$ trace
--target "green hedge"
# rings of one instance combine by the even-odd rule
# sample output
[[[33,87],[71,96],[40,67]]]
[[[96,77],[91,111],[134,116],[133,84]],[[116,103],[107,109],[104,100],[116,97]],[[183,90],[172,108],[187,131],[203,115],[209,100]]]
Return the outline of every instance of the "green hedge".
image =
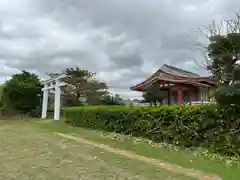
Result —
[[[235,118],[238,116],[234,116],[235,119],[228,119],[224,113],[220,111],[213,105],[191,106],[184,105],[176,106],[148,107],[143,108],[139,107],[107,106],[79,107],[67,108],[63,109],[63,115],[68,123],[77,126],[84,127],[112,132],[127,134],[148,138],[157,142],[166,142],[180,146],[189,148],[202,147],[209,149],[210,151],[217,152],[230,156],[240,154],[240,138],[239,121]],[[239,114],[239,110],[234,112]]]

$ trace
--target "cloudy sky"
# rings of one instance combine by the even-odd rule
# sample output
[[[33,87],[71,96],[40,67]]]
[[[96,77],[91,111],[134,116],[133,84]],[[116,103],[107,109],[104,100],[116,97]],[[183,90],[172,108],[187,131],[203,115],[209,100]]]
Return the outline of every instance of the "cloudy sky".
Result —
[[[129,91],[129,87],[138,83],[146,78],[159,68],[164,63],[176,66],[202,74],[207,73],[202,69],[196,65],[196,61],[200,61],[204,59],[203,54],[195,46],[196,41],[203,41],[198,29],[214,20],[227,19],[234,17],[234,13],[240,11],[240,1],[236,0],[117,0],[0,0],[0,83],[2,83],[13,74],[23,70],[27,70],[36,73],[41,77],[44,78],[46,72],[58,72],[67,67],[71,67],[78,66],[97,73],[98,78],[106,82],[109,86],[111,91],[119,93],[124,97],[136,97],[140,94]]]

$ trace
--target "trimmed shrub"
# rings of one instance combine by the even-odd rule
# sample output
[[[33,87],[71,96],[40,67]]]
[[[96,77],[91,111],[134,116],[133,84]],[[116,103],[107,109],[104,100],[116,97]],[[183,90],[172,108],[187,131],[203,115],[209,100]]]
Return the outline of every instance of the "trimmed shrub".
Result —
[[[225,121],[225,117],[223,112],[218,110],[215,105],[190,106],[186,105],[178,105],[174,106],[146,107],[106,106],[78,107],[67,108],[63,109],[63,115],[68,123],[77,126],[125,134],[134,136],[147,138],[157,142],[166,142],[186,148],[204,147],[213,152],[217,152],[229,156],[238,155],[240,152],[240,141],[239,122],[235,116],[235,120]],[[239,111],[235,113],[240,113]]]

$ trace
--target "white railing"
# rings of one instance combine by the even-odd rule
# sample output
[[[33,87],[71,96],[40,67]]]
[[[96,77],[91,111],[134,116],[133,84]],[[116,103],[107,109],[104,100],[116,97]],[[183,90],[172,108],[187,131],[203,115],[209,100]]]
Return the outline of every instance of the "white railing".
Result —
[[[192,101],[192,103],[190,104],[195,105],[207,104],[211,104],[215,102],[207,101]]]

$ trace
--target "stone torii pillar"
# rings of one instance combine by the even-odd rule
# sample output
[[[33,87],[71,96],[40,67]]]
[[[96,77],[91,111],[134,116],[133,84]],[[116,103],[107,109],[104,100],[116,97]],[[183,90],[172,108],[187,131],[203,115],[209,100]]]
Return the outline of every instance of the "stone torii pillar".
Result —
[[[42,108],[42,119],[46,119],[47,117],[48,98],[48,94],[49,90],[54,90],[54,95],[55,93],[54,100],[54,120],[59,120],[60,118],[60,108],[61,102],[60,104],[61,91],[60,87],[65,85],[65,83],[60,81],[67,76],[65,74],[61,74],[57,76],[56,76],[45,81],[42,81],[42,83],[44,86],[44,88],[42,88],[43,93]]]

